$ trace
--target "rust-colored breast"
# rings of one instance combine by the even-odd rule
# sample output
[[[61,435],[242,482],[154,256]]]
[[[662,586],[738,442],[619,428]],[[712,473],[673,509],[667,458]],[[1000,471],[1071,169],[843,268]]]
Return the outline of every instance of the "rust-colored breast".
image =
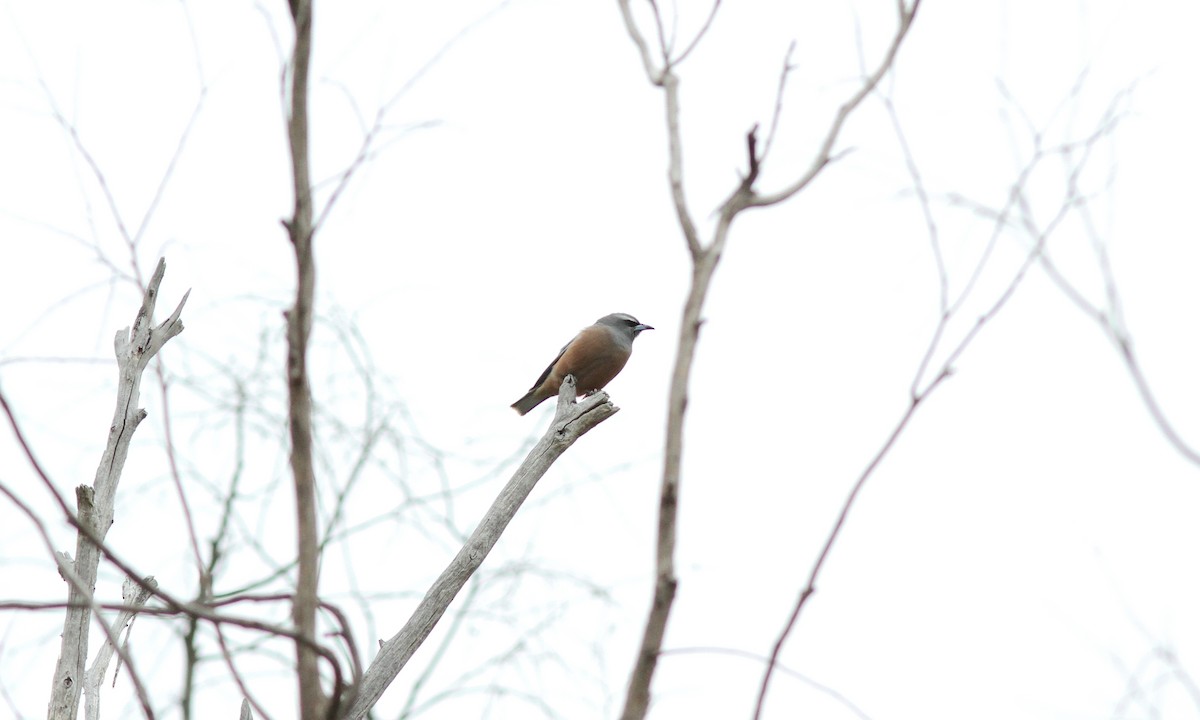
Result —
[[[554,381],[554,393],[567,373],[576,376],[578,393],[583,394],[604,388],[623,368],[631,355],[631,344],[623,343],[609,329],[602,326],[592,326],[585,329],[572,341],[554,367],[548,381]]]

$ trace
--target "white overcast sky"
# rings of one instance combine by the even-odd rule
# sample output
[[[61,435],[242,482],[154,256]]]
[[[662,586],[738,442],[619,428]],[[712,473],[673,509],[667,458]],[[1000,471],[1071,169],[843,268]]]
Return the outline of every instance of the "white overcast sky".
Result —
[[[324,200],[380,112],[380,141],[333,208],[317,241],[319,310],[359,328],[379,385],[403,400],[409,426],[446,453],[455,485],[479,477],[547,423],[543,409],[521,419],[508,409],[572,333],[608,312],[627,312],[652,325],[610,391],[621,412],[585,438],[547,475],[489,563],[523,559],[608,589],[598,604],[566,580],[527,584],[511,601],[558,614],[536,641],[563,662],[506,669],[502,678],[568,718],[615,717],[650,597],[665,398],[690,267],[667,191],[663,98],[648,82],[613,2],[317,3],[311,106],[314,173]],[[869,483],[782,658],[785,666],[837,691],[873,719],[1200,717],[1200,698],[1186,689],[1200,674],[1200,472],[1166,442],[1105,334],[1037,267],[922,408]],[[154,207],[133,252],[144,274],[167,258],[159,318],[190,288],[183,335],[163,350],[188,467],[220,477],[234,452],[202,398],[230,392],[218,365],[254,367],[262,334],[279,335],[294,267],[280,221],[291,209],[279,76],[290,38],[284,2],[4,2],[0,30],[0,385],[62,492],[91,479],[113,408],[112,334],[130,323],[140,296],[112,270],[129,273],[131,255],[111,208],[132,235]],[[652,718],[748,717],[762,663],[712,648],[766,655],[850,486],[894,428],[938,318],[938,283],[930,236],[884,102],[872,97],[847,125],[837,148],[849,151],[792,202],[739,217],[709,297],[689,407],[678,553],[680,588],[667,646],[660,668]],[[929,194],[953,294],[963,290],[992,228],[949,196],[999,208],[1034,149],[1087,138],[1113,107],[1121,121],[1096,144],[1080,185],[1091,198],[1092,235],[1073,214],[1047,246],[1061,270],[1095,305],[1106,306],[1093,240],[1107,248],[1132,342],[1157,401],[1184,441],[1200,447],[1200,252],[1195,217],[1200,161],[1200,11],[1194,2],[927,0],[882,92],[889,97]],[[895,25],[893,2],[725,2],[707,38],[680,69],[688,201],[708,234],[718,205],[745,169],[744,132],[768,124],[788,43],[797,43],[779,132],[760,187],[775,190],[806,169],[838,105],[858,87],[861,57],[873,68]],[[126,472],[110,539],[143,572],[188,597],[196,588],[177,498],[162,466],[162,399],[149,375],[141,402],[149,413]],[[55,616],[0,613],[0,716],[42,717],[58,645]],[[453,551],[394,528],[380,530],[326,564],[323,590],[344,593],[343,563],[358,562],[375,592],[420,592]],[[60,600],[66,591],[31,524],[6,503],[0,506],[0,599]],[[1029,249],[1029,237],[1005,232],[936,359],[938,363],[1002,290]],[[0,441],[0,478],[45,515],[57,550],[75,543],[5,430]],[[852,711],[794,678],[776,676],[766,717],[853,717]],[[352,424],[355,392],[327,332],[314,350],[317,400]],[[179,647],[152,621],[137,626],[147,650],[143,671],[161,681],[163,716],[176,717]],[[522,699],[481,694],[434,707],[424,717],[540,717],[544,708]],[[1063,159],[1047,157],[1027,186],[1034,213],[1044,223],[1062,205]],[[357,627],[365,652],[402,625],[413,596],[383,599]],[[466,497],[455,521],[467,531],[504,479],[501,472]],[[276,490],[284,521],[259,520],[261,544],[288,552],[287,491]],[[278,718],[295,713],[277,667],[260,678]],[[219,685],[200,704],[201,717],[232,717],[237,692]],[[491,648],[486,624],[444,662],[465,667]],[[284,458],[271,448],[251,459],[266,486],[284,477]],[[351,512],[396,504],[395,486],[379,481]],[[707,8],[683,2],[680,34],[694,33]],[[121,679],[105,716],[135,714]],[[411,485],[436,490],[430,463],[413,461]],[[282,379],[282,353],[262,359],[259,374]],[[120,581],[108,572],[96,593],[116,600]],[[380,717],[395,717],[404,695],[385,695]],[[186,140],[160,198],[157,188],[185,131]],[[215,533],[215,514],[199,514],[201,541]],[[331,458],[330,488],[350,458]],[[207,487],[193,485],[190,496],[212,506]],[[261,401],[278,408],[281,381]]]

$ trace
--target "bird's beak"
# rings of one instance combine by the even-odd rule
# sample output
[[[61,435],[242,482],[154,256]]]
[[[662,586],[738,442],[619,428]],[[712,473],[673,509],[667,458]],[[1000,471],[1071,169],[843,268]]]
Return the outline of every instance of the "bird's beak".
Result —
[[[651,326],[643,324],[638,324],[634,329],[638,332],[649,330],[654,330],[655,328]]]

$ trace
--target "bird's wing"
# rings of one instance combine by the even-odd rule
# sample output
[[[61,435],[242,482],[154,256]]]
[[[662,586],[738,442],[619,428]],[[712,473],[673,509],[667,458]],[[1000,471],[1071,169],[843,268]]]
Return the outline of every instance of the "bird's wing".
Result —
[[[531,387],[530,392],[540,387],[546,380],[559,360],[565,353],[571,342],[568,342],[549,364],[543,372]]]

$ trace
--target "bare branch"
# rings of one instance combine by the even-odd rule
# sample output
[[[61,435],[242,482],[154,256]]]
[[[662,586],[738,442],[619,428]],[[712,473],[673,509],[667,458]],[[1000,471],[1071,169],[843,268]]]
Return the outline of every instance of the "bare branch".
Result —
[[[1045,238],[1033,249],[1003,292],[987,311],[981,315],[960,343],[946,360],[937,374],[925,389],[912,398],[906,410],[888,437],[853,485],[829,534],[809,574],[807,581],[796,602],[791,613],[773,647],[761,684],[753,717],[758,720],[761,716],[770,682],[780,654],[806,603],[814,592],[817,579],[844,527],[854,503],[860,492],[906,428],[921,403],[947,379],[953,374],[953,364],[983,328],[1004,306],[1012,296],[1041,252]]]
[[[887,111],[911,181],[914,194],[919,204],[929,237],[938,277],[939,295],[939,310],[943,316],[948,312],[949,300],[949,280],[940,240],[938,226],[935,220],[929,194],[924,182],[914,155],[903,130],[899,115],[890,95],[879,94]]]
[[[101,552],[119,570],[153,596],[163,601],[165,608],[141,608],[141,615],[182,615],[211,622],[214,626],[233,625],[306,644],[329,663],[334,678],[335,698],[344,686],[339,660],[333,652],[291,628],[278,626],[255,619],[215,613],[212,608],[243,602],[264,600],[261,596],[240,596],[205,604],[184,602],[162,589],[141,579],[131,565],[113,551],[89,524],[84,523],[77,517],[37,459],[4,395],[0,392],[0,406],[29,464],[48,490],[63,513],[65,520]],[[85,596],[83,601],[69,599],[64,603],[0,603],[0,607],[36,609],[127,609],[125,605],[107,605],[94,601],[75,571],[75,565],[67,554],[56,554],[43,522],[34,511],[8,488],[0,482],[0,494],[6,495],[35,525],[49,553],[58,559],[60,571],[70,584]],[[282,600],[283,595],[265,599]]]
[[[154,192],[134,232],[130,232],[116,202],[115,195],[102,168],[84,144],[77,128],[64,114],[47,83],[34,54],[27,44],[25,48],[29,60],[36,70],[39,85],[46,99],[52,117],[69,138],[74,149],[82,159],[104,198],[107,211],[114,221],[118,233],[134,260],[131,266],[132,276],[115,266],[99,249],[98,235],[91,214],[91,202],[85,195],[84,202],[88,209],[88,221],[94,236],[92,246],[99,261],[110,268],[119,278],[132,280],[144,289],[144,282],[136,261],[136,250],[151,220],[155,215],[202,110],[207,96],[207,87],[204,83],[194,26],[186,4],[183,9],[190,38],[200,86],[198,98],[190,116],[179,136],[174,150],[157,182]],[[82,240],[71,234],[67,235],[73,239]]]
[[[810,169],[793,185],[774,195],[760,196],[754,190],[766,152],[758,147],[757,125],[746,134],[747,174],[721,206],[711,245],[703,245],[687,205],[683,185],[682,144],[679,126],[679,80],[664,49],[663,70],[655,71],[647,43],[633,19],[628,0],[621,0],[620,5],[627,31],[642,57],[650,82],[663,88],[666,103],[669,152],[669,179],[676,213],[693,261],[692,283],[684,309],[669,401],[666,449],[659,510],[655,589],[641,643],[630,678],[621,719],[641,720],[649,709],[651,685],[677,586],[674,559],[684,423],[690,375],[701,324],[701,315],[711,279],[719,262],[734,218],[747,207],[766,206],[784,201],[803,189],[833,158],[833,148],[845,121],[891,68],[921,1],[914,0],[910,9],[899,3],[899,26],[881,64],[852,98],[842,105]],[[766,148],[770,147],[779,118],[784,87],[791,68],[790,48],[781,73],[775,108]],[[696,40],[683,53],[689,53],[713,21],[711,14]],[[652,6],[658,28],[663,27],[656,6]]]
[[[1151,388],[1134,351],[1132,340],[1122,321],[1120,294],[1106,249],[1097,232],[1086,201],[1079,190],[1078,181],[1094,145],[1112,132],[1123,116],[1118,107],[1133,91],[1135,82],[1114,96],[1097,128],[1080,143],[1065,143],[1054,150],[1066,163],[1066,196],[1078,200],[1075,205],[1091,244],[1102,280],[1107,307],[1102,309],[1089,301],[1059,271],[1049,257],[1043,255],[1040,260],[1043,269],[1060,290],[1090,318],[1096,322],[1114,345],[1152,419],[1168,442],[1189,462],[1200,466],[1200,452],[1183,438],[1165,414]],[[1034,239],[1047,231],[1039,229],[1027,204],[1021,204],[1020,226]],[[1080,78],[1068,97],[1078,94],[1085,73],[1081,73]],[[1083,151],[1079,159],[1074,158],[1075,151]],[[1041,135],[1034,132],[1035,139]]]
[[[1137,359],[1129,334],[1122,325],[1118,287],[1106,251],[1096,232],[1087,204],[1078,187],[1078,179],[1086,164],[1093,146],[1113,131],[1123,116],[1118,107],[1133,91],[1136,83],[1125,88],[1115,96],[1095,129],[1081,141],[1064,143],[1046,150],[1041,149],[1043,134],[1003,84],[999,85],[1002,96],[1014,106],[1039,155],[1059,154],[1067,165],[1064,207],[1069,204],[1081,218],[1093,248],[1104,286],[1108,309],[1102,309],[1087,299],[1060,271],[1048,255],[1044,253],[1039,257],[1041,267],[1069,300],[1097,324],[1113,343],[1151,417],[1169,443],[1189,462],[1200,466],[1200,452],[1181,436],[1162,410]],[[1036,241],[1046,233],[1034,220],[1023,190],[1024,180],[1031,168],[1027,168],[1003,207],[998,210],[956,195],[947,198],[952,204],[964,206],[977,214],[994,220],[999,228],[1020,229]],[[1068,94],[1068,98],[1076,96],[1086,75],[1084,71]],[[1018,217],[1012,217],[1014,206],[1021,211]],[[1077,150],[1083,153],[1081,157],[1073,158]],[[1060,221],[1062,217],[1056,216],[1052,223]]]
[[[333,189],[313,222],[313,232],[323,227],[327,219],[358,170],[381,149],[377,143],[378,137],[385,128],[384,121],[395,105],[449,53],[453,48],[473,31],[488,21],[507,6],[512,0],[503,0],[463,27],[447,41],[391,95],[385,103],[377,109],[371,127],[366,129],[365,118],[352,98],[346,93],[353,112],[359,119],[364,131],[363,137],[354,159],[334,179]],[[405,128],[412,130],[430,126],[436,123],[419,123]]]
[[[687,47],[670,61],[673,66],[678,65],[686,59],[707,33],[711,27],[721,4],[721,0],[714,0],[712,7],[708,16],[703,24]]]
[[[264,720],[271,720],[271,717],[250,691],[241,672],[237,668],[231,651],[226,640],[224,630],[218,625],[215,629],[221,654],[230,673],[243,698],[242,709],[244,714],[251,705]]]
[[[1176,430],[1159,405],[1133,351],[1131,342],[1126,338],[1116,338],[1114,333],[1113,338],[1118,345],[1120,354],[1134,382],[1139,394],[1155,422],[1170,444],[1189,461],[1200,467],[1200,453],[1185,441]]]
[[[659,51],[661,56],[664,60],[666,68],[670,66],[669,58],[671,53],[670,44],[667,39],[663,22],[657,0],[647,0],[652,10],[659,47]]]
[[[184,330],[179,317],[189,293],[184,295],[174,312],[161,325],[150,327],[166,262],[160,260],[143,296],[143,301],[131,328],[118,333],[114,341],[119,373],[118,397],[107,445],[102,457],[92,486],[78,486],[77,491],[79,529],[73,572],[80,579],[78,584],[72,583],[68,591],[69,608],[64,625],[60,654],[55,671],[49,714],[49,718],[75,718],[84,681],[84,665],[87,651],[92,599],[101,552],[99,548],[113,521],[116,491],[134,432],[146,413],[138,407],[139,391],[143,370],[164,344]]]
[[[346,717],[356,720],[369,712],[430,633],[475,571],[479,568],[538,481],[558,458],[579,438],[618,411],[603,391],[575,403],[575,378],[569,375],[561,385],[555,416],[545,435],[530,451],[459,552],[433,584],[401,630],[381,646],[379,654],[366,670],[355,698]]]
[[[171,419],[170,394],[165,370],[161,362],[155,366],[155,372],[158,382],[159,397],[162,404],[162,412],[164,445],[172,482],[177,495],[187,531],[187,535],[202,590],[209,584],[206,573],[191,507],[187,497],[177,458],[175,442]]]
[[[32,509],[8,487],[0,482],[0,493],[8,497],[32,523],[50,555],[55,558],[60,574],[69,585],[87,599],[85,604],[75,607],[99,614],[101,607],[92,597],[91,589],[85,586],[75,571],[75,564],[68,553],[56,553],[44,522]],[[11,424],[19,442],[31,463],[40,472],[39,467],[17,424],[11,409],[3,395],[0,393],[0,404]],[[6,602],[0,603],[0,607],[19,609],[61,609],[74,607],[67,603],[36,603]],[[140,703],[147,717],[152,717],[148,695],[143,684],[137,674],[131,670],[131,680]],[[108,641],[115,646],[118,638],[106,623],[101,623],[102,629],[105,633]],[[124,654],[123,650],[117,649],[118,653]]]
[[[315,641],[319,575],[318,533],[316,513],[316,483],[313,464],[312,413],[311,391],[307,367],[307,354],[312,327],[315,272],[313,253],[313,213],[308,140],[308,87],[313,9],[310,0],[291,0],[290,4],[295,32],[295,40],[290,66],[290,103],[287,122],[293,173],[294,213],[287,226],[295,255],[297,267],[296,301],[287,314],[288,354],[287,358],[288,420],[291,443],[290,461],[296,497],[298,577],[292,615],[296,629],[306,640]],[[322,690],[317,654],[310,643],[296,643],[297,674],[301,720],[320,720],[326,709],[326,699]],[[335,714],[337,707],[330,704],[329,711]]]
[[[892,117],[929,229],[937,262],[941,287],[941,314],[937,328],[914,378],[911,393],[915,398],[926,368],[940,345],[941,336],[953,315],[959,311],[973,291],[1002,235],[1009,230],[1023,231],[1038,245],[1045,233],[1035,226],[1026,195],[1026,187],[1034,173],[1046,158],[1057,155],[1067,162],[1068,177],[1063,199],[1052,225],[1062,222],[1067,211],[1077,211],[1087,221],[1086,203],[1078,188],[1077,180],[1087,163],[1094,145],[1114,130],[1117,119],[1113,103],[1093,131],[1081,140],[1044,147],[1044,135],[1002,85],[1001,95],[1018,109],[1033,146],[1032,155],[1024,164],[1000,208],[992,208],[955,194],[947,195],[946,200],[953,206],[967,207],[971,212],[994,222],[989,240],[957,298],[950,302],[946,287],[945,270],[928,199],[900,129],[890,100],[884,100]],[[1058,273],[1047,253],[1042,252],[1038,257],[1040,263],[1071,299],[1104,324],[1106,315],[1094,308]],[[1079,80],[1068,93],[1067,98],[1076,96],[1080,90]],[[1078,150],[1084,154],[1072,165],[1070,161]],[[1117,101],[1128,93],[1128,89],[1118,95]],[[1101,255],[1101,267],[1106,266],[1106,259]]]
[[[777,671],[801,682],[836,701],[861,720],[872,720],[868,715],[848,698],[836,690],[780,663],[776,663]],[[766,664],[769,660],[765,657],[755,653],[734,648],[714,647],[686,647],[662,650],[661,655],[712,654],[725,655],[750,660],[760,664]]]
[[[454,614],[439,643],[432,651],[432,655],[420,673],[411,683],[408,697],[398,717],[405,718],[412,717],[420,694],[433,676],[442,666],[442,661],[450,647],[458,638],[467,614],[462,608],[468,608],[472,606],[479,594],[481,585],[479,581],[480,574],[473,574],[469,582],[469,586],[458,611]]]
[[[912,383],[909,406],[889,436],[852,487],[784,627],[773,648],[760,688],[754,718],[760,717],[771,677],[783,646],[795,625],[804,606],[814,592],[818,576],[846,522],[850,511],[860,491],[906,427],[920,404],[953,373],[954,365],[982,330],[1008,303],[1034,264],[1045,261],[1045,250],[1050,237],[1070,214],[1078,209],[1083,201],[1076,182],[1088,160],[1091,146],[1113,127],[1107,116],[1095,131],[1079,143],[1066,143],[1048,152],[1041,147],[1041,136],[1037,136],[1034,152],[1010,189],[1003,210],[988,212],[995,224],[986,249],[958,300],[943,309],[928,349],[920,361]],[[999,236],[1014,225],[1010,215],[1014,207],[1025,212],[1026,225],[1033,242],[1024,260],[1004,289],[963,335],[943,361],[932,379],[922,388],[921,381],[931,359],[940,344],[949,320],[960,308],[972,291]],[[1082,148],[1083,154],[1070,169],[1066,192],[1054,216],[1041,228],[1033,226],[1025,196],[1025,187],[1034,170],[1051,154],[1069,153],[1076,148]]]
[[[673,71],[672,64],[663,46],[663,70],[657,70],[650,56],[650,50],[633,17],[628,0],[621,0],[619,4],[624,18],[627,31],[640,52],[648,78],[652,84],[663,88],[665,96],[666,115],[669,151],[668,173],[674,207],[689,250],[694,260],[701,253],[701,244],[696,226],[687,204],[683,183],[683,160],[682,143],[679,122],[679,78]],[[657,6],[653,6],[656,22],[661,31],[661,20],[658,15]]]
[[[196,602],[201,604],[212,601],[213,591],[213,578],[217,568],[224,558],[224,548],[226,544],[245,463],[245,438],[246,394],[245,384],[240,379],[235,381],[233,410],[234,438],[234,468],[222,503],[217,531],[208,543],[208,562],[198,568],[199,579]],[[186,659],[180,704],[184,720],[192,720],[195,681],[199,654],[197,646],[197,638],[200,625],[199,618],[193,616],[188,619],[187,628],[182,637]]]
[[[689,250],[694,260],[699,256],[702,247],[697,228],[688,207],[683,182],[683,154],[679,115],[679,78],[668,68],[663,74],[661,85],[665,93],[669,152],[669,164],[668,173],[673,202],[679,223]]]
[[[151,577],[147,577],[140,584],[129,579],[123,584],[122,598],[128,606],[121,610],[110,629],[106,628],[109,636],[107,641],[100,649],[87,673],[84,691],[85,699],[85,717],[89,720],[99,720],[100,704],[99,688],[106,674],[108,664],[114,653],[120,651],[116,642],[127,625],[131,626],[136,613],[152,595],[148,587],[157,587],[157,582]],[[143,704],[148,708],[148,697],[142,697]]]
[[[906,8],[901,0],[898,3],[898,26],[888,50],[874,73],[865,79],[859,90],[840,107],[811,166],[798,180],[778,192],[764,195],[754,194],[746,198],[746,206],[763,207],[779,203],[791,197],[807,186],[834,158],[833,150],[846,121],[863,100],[871,94],[880,81],[891,69],[900,48],[910,29],[922,0],[913,0],[912,5]]]
[[[778,129],[783,107],[783,99],[788,78],[795,67],[791,59],[796,47],[796,43],[794,39],[789,45],[781,70],[777,87],[775,103],[767,137],[762,150],[761,157],[756,159],[755,162],[761,162],[761,158],[765,158],[769,153]],[[755,157],[753,152],[750,157]]]
[[[657,86],[662,86],[662,77],[665,71],[659,71],[656,67],[650,51],[648,43],[638,27],[633,15],[629,0],[619,0],[618,4],[628,33],[638,50],[647,76],[651,83]]]
[[[198,98],[191,114],[177,141],[174,151],[156,186],[154,194],[143,215],[132,237],[126,237],[127,246],[136,263],[136,248],[139,244],[165,193],[167,187],[183,154],[184,150],[205,103],[208,88],[202,86]],[[192,29],[189,17],[188,27]],[[196,59],[199,64],[199,56],[197,52]],[[193,44],[195,47],[195,39],[193,35]],[[187,12],[185,4],[183,12]],[[94,171],[99,172],[98,167]]]
[[[625,720],[639,720],[645,717],[649,707],[651,686],[677,587],[674,558],[677,529],[678,499],[682,465],[683,435],[691,373],[702,323],[701,314],[711,281],[727,239],[732,216],[721,213],[713,243],[694,260],[692,284],[684,307],[668,404],[668,420],[665,444],[666,448],[660,494],[656,556],[655,588],[642,639],[631,675],[621,718]]]

